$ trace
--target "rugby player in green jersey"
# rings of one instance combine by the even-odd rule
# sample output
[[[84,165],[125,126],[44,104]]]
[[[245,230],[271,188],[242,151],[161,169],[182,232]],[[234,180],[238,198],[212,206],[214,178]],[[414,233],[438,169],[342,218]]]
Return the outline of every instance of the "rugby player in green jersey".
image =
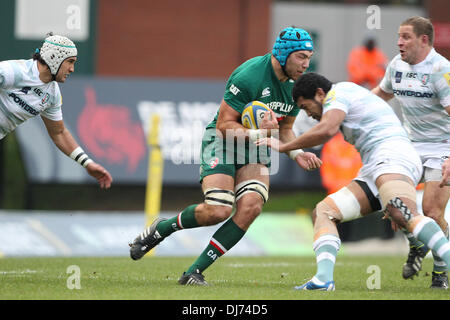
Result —
[[[272,52],[250,59],[235,69],[228,80],[225,93],[219,109],[214,119],[206,128],[202,143],[200,178],[205,199],[203,203],[189,206],[176,216],[170,219],[158,218],[136,238],[131,245],[130,255],[133,260],[138,260],[173,232],[183,229],[214,225],[225,221],[214,234],[206,248],[192,265],[183,274],[178,282],[183,285],[207,285],[202,272],[240,241],[251,224],[261,212],[264,204],[268,200],[270,160],[259,150],[256,158],[251,151],[254,141],[264,135],[278,134],[281,140],[287,142],[296,138],[292,128],[295,120],[300,110],[291,97],[294,83],[307,69],[313,53],[313,43],[311,37],[305,30],[293,27],[283,29],[276,40]],[[256,100],[264,103],[272,109],[265,114],[259,129],[246,129],[241,123],[241,114],[247,104]],[[298,150],[287,153],[302,169],[311,170],[319,168],[322,162],[315,154]],[[234,206],[236,211],[232,216]]]

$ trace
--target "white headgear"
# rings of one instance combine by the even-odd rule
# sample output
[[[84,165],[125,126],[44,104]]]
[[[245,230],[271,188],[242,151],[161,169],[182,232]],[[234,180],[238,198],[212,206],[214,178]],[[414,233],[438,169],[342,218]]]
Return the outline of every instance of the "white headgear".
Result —
[[[66,37],[57,35],[51,35],[45,39],[43,44],[40,50],[40,54],[42,58],[46,63],[50,69],[52,75],[56,76],[61,65],[64,60],[68,58],[77,56],[77,50],[75,44],[71,40]]]

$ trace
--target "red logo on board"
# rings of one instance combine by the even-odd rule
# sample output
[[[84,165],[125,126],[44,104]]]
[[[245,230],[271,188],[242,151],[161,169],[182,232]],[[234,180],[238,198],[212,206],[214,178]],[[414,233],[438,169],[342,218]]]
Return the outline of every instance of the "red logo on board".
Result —
[[[140,123],[133,122],[131,118],[131,110],[125,106],[109,104],[98,104],[95,90],[88,86],[85,90],[86,104],[78,119],[78,134],[83,143],[97,159],[101,159],[111,164],[121,164],[126,165],[128,173],[131,173],[135,171],[141,159],[145,156],[146,150],[145,136]]]

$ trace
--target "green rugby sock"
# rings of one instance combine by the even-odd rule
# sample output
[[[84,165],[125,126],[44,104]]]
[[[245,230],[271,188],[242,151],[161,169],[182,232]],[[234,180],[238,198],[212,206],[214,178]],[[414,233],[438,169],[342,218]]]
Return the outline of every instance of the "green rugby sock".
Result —
[[[197,203],[186,208],[176,216],[169,219],[161,222],[157,225],[156,229],[162,237],[166,237],[176,231],[183,229],[195,228],[200,226],[197,221],[195,217],[195,209],[198,205]]]
[[[245,233],[245,231],[240,228],[234,222],[230,217],[215,233],[214,233],[208,245],[193,264],[189,268],[185,273],[192,273],[197,269],[202,272],[229,250],[237,243],[238,243]]]

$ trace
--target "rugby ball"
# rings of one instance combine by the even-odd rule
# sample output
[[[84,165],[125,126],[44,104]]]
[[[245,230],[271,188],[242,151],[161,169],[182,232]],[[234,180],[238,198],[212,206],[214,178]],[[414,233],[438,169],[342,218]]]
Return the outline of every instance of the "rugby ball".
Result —
[[[244,127],[251,129],[258,129],[264,117],[265,112],[270,111],[270,108],[265,104],[259,101],[252,101],[245,106],[243,111],[241,115],[241,122]]]

